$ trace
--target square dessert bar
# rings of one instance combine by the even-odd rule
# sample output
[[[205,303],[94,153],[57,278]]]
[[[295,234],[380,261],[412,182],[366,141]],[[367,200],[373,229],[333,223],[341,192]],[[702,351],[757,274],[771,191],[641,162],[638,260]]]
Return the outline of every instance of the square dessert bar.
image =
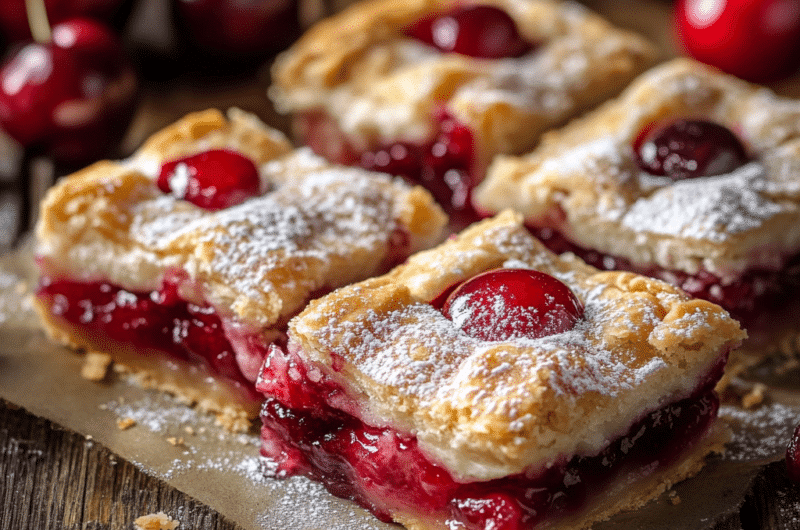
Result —
[[[522,156],[499,156],[473,197],[477,208],[490,214],[510,207],[524,214],[526,222],[547,245],[558,252],[571,250],[599,268],[632,270],[669,281],[693,295],[718,303],[749,324],[797,283],[797,263],[800,252],[800,101],[779,97],[767,89],[747,83],[687,59],[676,59],[642,75],[618,98],[563,128],[546,134],[538,148]]]
[[[302,141],[330,160],[403,175],[426,186],[445,207],[455,211],[469,208],[469,194],[495,153],[521,153],[535,145],[541,133],[618,93],[629,81],[655,61],[655,48],[637,35],[616,28],[577,3],[546,0],[376,0],[360,2],[312,27],[296,44],[276,60],[269,94],[280,111],[295,113],[295,128]]]
[[[110,353],[115,361],[141,374],[143,383],[172,391],[235,422],[257,415],[261,399],[253,385],[270,343],[284,343],[286,323],[311,299],[337,287],[390,270],[413,252],[437,244],[447,219],[424,188],[409,186],[397,178],[328,163],[305,149],[292,151],[286,138],[250,115],[234,108],[226,116],[213,110],[192,114],[152,136],[132,158],[121,162],[102,161],[58,182],[43,201],[37,231],[36,259],[41,275],[35,302],[47,332],[59,342],[80,349]]]
[[[667,283],[628,272],[600,272],[569,253],[559,258],[529,234],[518,214],[507,212],[471,227],[439,247],[416,254],[388,274],[339,289],[313,302],[290,323],[287,348],[272,347],[256,386],[267,396],[262,413],[262,454],[277,462],[278,475],[304,474],[322,482],[334,494],[355,500],[384,520],[399,522],[412,529],[463,529],[584,528],[619,511],[641,505],[702,467],[705,456],[723,446],[726,431],[715,423],[718,401],[714,389],[730,352],[746,335],[720,306],[692,298]]]

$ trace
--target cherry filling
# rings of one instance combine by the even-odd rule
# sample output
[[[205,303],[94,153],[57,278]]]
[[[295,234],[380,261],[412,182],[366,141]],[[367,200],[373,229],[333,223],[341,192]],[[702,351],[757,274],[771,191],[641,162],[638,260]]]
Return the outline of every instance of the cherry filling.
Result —
[[[800,425],[798,425],[795,430],[791,438],[786,452],[785,459],[788,477],[795,482],[800,482]]]
[[[235,352],[226,336],[220,319],[212,307],[186,302],[178,295],[177,281],[165,280],[159,290],[150,292],[131,292],[105,282],[81,282],[43,278],[37,296],[49,304],[51,313],[89,333],[96,342],[103,343],[110,339],[122,344],[129,344],[138,349],[161,352],[181,361],[205,366],[213,373],[229,381],[246,395],[255,400],[259,398],[251,382],[243,375],[237,362]],[[248,344],[254,355],[265,356],[267,350],[249,339]]]
[[[471,189],[477,184],[476,176],[479,171],[475,164],[473,136],[470,130],[443,110],[436,113],[437,133],[431,141],[417,143],[407,142],[388,143],[363,151],[353,146],[342,131],[323,113],[308,113],[298,116],[298,130],[306,143],[316,153],[330,160],[341,164],[359,166],[372,171],[378,171],[401,176],[428,189],[438,202],[450,213],[463,217],[467,221],[473,221],[478,219],[470,204]]]
[[[522,38],[514,21],[506,12],[494,6],[482,5],[467,5],[458,7],[448,12],[424,18],[412,25],[407,31],[408,35],[434,47],[441,51],[457,53],[471,57],[493,59],[508,57],[518,57],[531,51],[533,46]]]
[[[733,171],[749,161],[746,151],[740,140],[727,128],[711,121],[679,119],[664,126],[656,128],[650,127],[644,129],[634,143],[634,150],[637,162],[641,169],[654,175],[666,176],[674,180],[725,174]]]
[[[480,274],[464,282],[454,289],[443,304],[442,313],[464,332],[473,337],[489,341],[500,341],[516,338],[538,338],[570,330],[582,316],[584,308],[569,288],[561,281],[540,271],[525,269],[497,269]]]
[[[384,521],[390,521],[392,512],[403,511],[421,512],[446,521],[449,527],[471,530],[520,530],[554,517],[571,514],[583,508],[595,493],[602,490],[623,473],[651,473],[674,462],[704,436],[716,416],[719,404],[712,387],[723,371],[724,357],[691,396],[645,415],[624,434],[595,455],[577,456],[562,461],[533,475],[523,473],[485,482],[459,483],[443,468],[429,461],[419,448],[415,438],[390,429],[370,426],[331,404],[351,408],[342,389],[318,371],[307,367],[295,352],[287,354],[276,347],[271,349],[256,388],[268,396],[262,411],[262,454],[275,461],[281,476],[302,474],[321,482],[332,494],[356,501]]]
[[[702,270],[695,274],[666,269],[656,266],[637,266],[624,258],[603,254],[595,250],[583,248],[571,242],[558,232],[548,228],[529,227],[532,233],[555,253],[571,252],[582,258],[585,262],[601,270],[622,270],[634,272],[662,280],[680,288],[692,296],[710,301],[723,307],[739,320],[748,326],[756,321],[758,317],[780,307],[781,303],[800,290],[800,278],[798,278],[798,266],[800,266],[800,255],[792,257],[782,270],[764,270],[754,269],[747,271],[735,281],[730,283],[723,283],[720,278],[709,272]]]
[[[239,204],[260,193],[260,180],[258,171],[254,163],[248,158],[234,151],[223,149],[216,149],[199,153],[163,164],[157,182],[159,189],[165,193],[169,193],[205,209],[215,211]]]

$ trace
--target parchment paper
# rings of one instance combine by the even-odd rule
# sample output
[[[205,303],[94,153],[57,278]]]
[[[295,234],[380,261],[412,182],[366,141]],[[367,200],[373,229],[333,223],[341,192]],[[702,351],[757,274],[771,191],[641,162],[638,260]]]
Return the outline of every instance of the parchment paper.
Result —
[[[80,377],[81,356],[50,344],[38,328],[36,318],[30,306],[29,289],[32,270],[27,249],[0,258],[0,397],[37,414],[92,438],[178,489],[209,505],[247,530],[371,530],[397,528],[382,523],[352,503],[332,497],[319,486],[303,478],[280,480],[270,477],[268,463],[259,457],[257,434],[229,434],[214,426],[213,418],[188,408],[169,396],[139,389],[121,376],[109,383],[93,383]],[[772,386],[766,389],[767,401],[750,412],[733,405],[724,405],[721,414],[735,433],[726,456],[712,459],[701,473],[637,511],[619,515],[595,528],[600,529],[706,529],[736,513],[752,480],[765,464],[782,458],[800,408],[800,393],[794,379],[776,376],[771,369]],[[136,425],[126,430],[118,429],[117,421],[130,418]],[[733,386],[747,389],[751,384],[736,379]]]

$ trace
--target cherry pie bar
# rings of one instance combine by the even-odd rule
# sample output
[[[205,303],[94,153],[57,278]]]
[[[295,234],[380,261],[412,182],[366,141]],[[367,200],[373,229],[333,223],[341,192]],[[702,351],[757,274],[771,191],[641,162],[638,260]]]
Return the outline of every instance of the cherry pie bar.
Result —
[[[718,303],[749,324],[753,324],[797,284],[800,244],[800,101],[787,99],[687,59],[675,59],[643,75],[616,100],[559,130],[548,133],[537,148],[524,156],[499,156],[473,197],[477,208],[490,214],[510,207],[524,214],[527,224],[556,252],[571,250],[599,268],[630,270],[667,280],[693,295]]]
[[[438,1],[381,0],[361,2],[311,28],[291,49],[276,60],[270,94],[279,111],[295,113],[295,130],[304,143],[328,159],[405,176],[428,187],[442,205],[454,212],[469,211],[469,194],[495,153],[521,153],[535,145],[541,133],[614,95],[655,60],[655,48],[639,36],[617,29],[576,3],[546,0]]]
[[[243,111],[232,109],[226,117],[214,109],[190,115],[151,137],[135,155],[124,162],[100,162],[59,182],[44,199],[37,231],[37,262],[42,276],[35,301],[47,331],[59,342],[81,349],[111,353],[115,360],[140,373],[147,384],[172,391],[235,422],[246,416],[257,417],[261,399],[253,385],[270,343],[285,341],[285,325],[310,299],[337,287],[388,271],[411,253],[439,242],[447,219],[426,191],[389,176],[328,163],[305,149],[292,151],[286,138]]]
[[[692,298],[669,284],[629,272],[600,272],[569,253],[559,258],[530,235],[519,215],[510,211],[472,226],[434,250],[418,253],[386,275],[345,287],[314,301],[289,324],[288,346],[272,346],[256,385],[267,397],[262,412],[262,454],[276,462],[279,476],[303,474],[322,482],[333,494],[355,500],[383,520],[400,522],[411,529],[465,529],[584,528],[621,510],[639,506],[703,467],[705,455],[721,449],[727,430],[715,422],[719,402],[714,390],[729,354],[746,336],[737,323],[718,305]]]

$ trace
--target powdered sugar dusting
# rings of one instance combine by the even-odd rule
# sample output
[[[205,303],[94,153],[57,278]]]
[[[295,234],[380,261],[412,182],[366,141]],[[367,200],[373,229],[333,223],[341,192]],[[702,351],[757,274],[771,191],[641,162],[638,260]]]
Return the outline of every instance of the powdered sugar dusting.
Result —
[[[696,239],[705,239],[715,242],[722,242],[734,235],[762,226],[767,219],[786,211],[786,207],[760,193],[766,187],[766,175],[763,165],[756,163],[751,163],[730,174],[675,182],[654,191],[650,196],[641,198],[634,203],[622,219],[622,225],[630,230]]]
[[[727,445],[725,460],[740,462],[763,460],[772,460],[783,457],[792,434],[800,416],[800,411],[779,403],[772,403],[761,407],[753,411],[749,411],[730,406],[722,406],[718,415],[730,425],[733,431],[733,438]]]

